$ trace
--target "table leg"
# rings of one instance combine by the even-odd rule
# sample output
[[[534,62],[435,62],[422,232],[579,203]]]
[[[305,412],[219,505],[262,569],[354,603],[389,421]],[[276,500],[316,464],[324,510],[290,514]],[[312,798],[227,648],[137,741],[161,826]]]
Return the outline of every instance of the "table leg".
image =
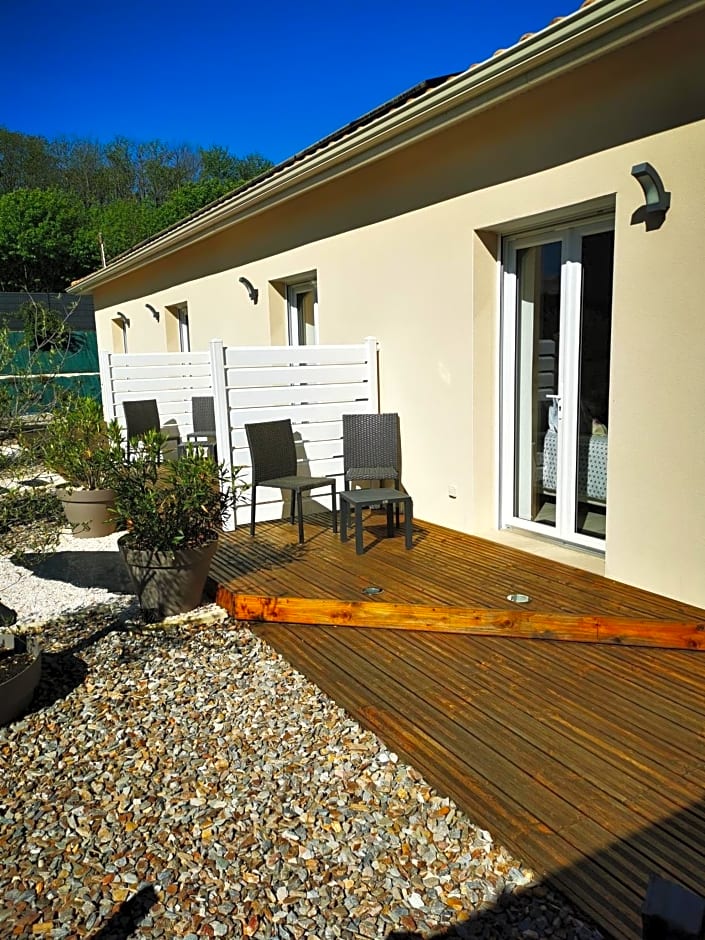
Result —
[[[407,497],[404,501],[405,538],[405,545],[406,549],[410,549],[412,546],[412,530],[413,508],[413,503],[411,497]]]
[[[362,508],[358,503],[355,507],[355,530],[356,550],[356,554],[361,555],[363,551],[362,524]]]
[[[341,493],[340,508],[340,534],[341,542],[346,542],[348,538],[348,521],[349,505],[346,499],[345,499]]]

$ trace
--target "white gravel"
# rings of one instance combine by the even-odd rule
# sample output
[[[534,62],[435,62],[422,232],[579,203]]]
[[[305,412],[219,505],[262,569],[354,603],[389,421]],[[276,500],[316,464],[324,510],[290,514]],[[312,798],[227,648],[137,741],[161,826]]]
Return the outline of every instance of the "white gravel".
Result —
[[[430,931],[449,926],[441,936],[458,940],[601,940],[600,933],[457,809],[258,638],[212,605],[163,628],[142,627],[115,536],[82,540],[66,534],[53,554],[18,565],[0,557],[0,598],[17,612],[20,625],[41,624],[44,648],[42,681],[28,714],[0,730],[0,937],[45,935],[57,938],[130,936],[160,940],[251,936],[258,940],[379,940],[406,937],[421,940]]]
[[[5,557],[0,557],[0,601],[16,611],[19,625],[41,621],[87,607],[106,604],[116,601],[126,602],[132,593],[127,572],[117,548],[118,533],[102,538],[77,538],[67,532],[63,534],[55,551],[45,556],[26,555],[19,564]]]

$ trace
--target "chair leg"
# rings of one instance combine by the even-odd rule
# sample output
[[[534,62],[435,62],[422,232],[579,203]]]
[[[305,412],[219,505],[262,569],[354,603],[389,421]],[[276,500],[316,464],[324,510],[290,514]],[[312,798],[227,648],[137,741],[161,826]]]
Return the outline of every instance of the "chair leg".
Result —
[[[298,531],[299,543],[304,543],[303,511],[303,495],[300,489],[296,495],[298,516]]]
[[[250,536],[254,538],[255,532],[256,501],[256,485],[253,485],[251,491],[251,509],[250,532]]]
[[[295,521],[295,508],[296,494],[294,490],[291,491],[290,512],[290,523],[293,525]]]
[[[336,481],[332,481],[332,505],[333,527],[333,532],[337,533],[338,529],[337,526],[337,486]]]
[[[388,539],[389,538],[393,537],[394,533],[393,522],[393,506],[391,502],[387,500],[386,509],[387,535]]]

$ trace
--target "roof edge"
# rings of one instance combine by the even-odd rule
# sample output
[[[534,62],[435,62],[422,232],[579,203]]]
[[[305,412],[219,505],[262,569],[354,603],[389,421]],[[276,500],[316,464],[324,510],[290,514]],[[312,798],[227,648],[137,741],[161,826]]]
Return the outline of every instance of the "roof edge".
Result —
[[[283,162],[238,189],[116,257],[108,265],[71,284],[69,292],[81,294],[178,250],[184,243],[202,240],[229,226],[387,154],[520,91],[636,39],[645,32],[668,23],[705,6],[705,0],[590,0],[576,11],[553,22],[540,31],[521,38],[516,44],[461,73],[419,84]]]

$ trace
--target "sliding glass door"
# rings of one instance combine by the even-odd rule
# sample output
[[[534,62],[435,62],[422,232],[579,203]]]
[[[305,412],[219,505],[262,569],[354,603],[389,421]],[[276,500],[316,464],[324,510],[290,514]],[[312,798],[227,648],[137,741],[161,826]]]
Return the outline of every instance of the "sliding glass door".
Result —
[[[614,227],[603,222],[507,240],[504,247],[502,429],[502,522],[589,547],[603,548],[606,529],[610,356]]]

